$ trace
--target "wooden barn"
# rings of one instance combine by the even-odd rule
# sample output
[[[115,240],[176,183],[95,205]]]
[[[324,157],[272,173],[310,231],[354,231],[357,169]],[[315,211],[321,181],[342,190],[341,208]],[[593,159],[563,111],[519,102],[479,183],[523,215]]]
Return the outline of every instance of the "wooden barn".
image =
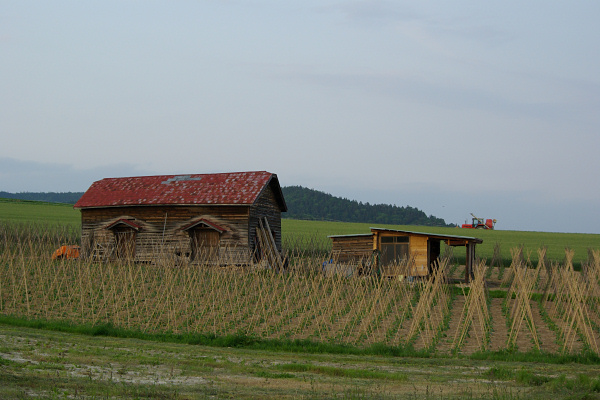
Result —
[[[94,182],[74,206],[81,210],[82,222],[81,256],[99,260],[127,259],[139,262],[151,262],[159,258],[173,260],[177,263],[193,262],[198,263],[247,264],[261,257],[260,239],[264,239],[267,232],[273,247],[281,252],[281,213],[287,210],[277,175],[269,172],[250,172],[109,178]]]
[[[442,241],[449,246],[466,246],[466,261],[465,280],[468,282],[475,258],[475,245],[483,243],[482,239],[469,237],[377,228],[371,228],[371,233],[364,234],[328,236],[332,239],[332,250],[335,258],[341,263],[358,261],[370,263],[374,267],[386,274],[395,275],[391,269],[395,266],[412,261],[408,271],[410,276],[426,276],[431,273],[435,262],[440,255]]]

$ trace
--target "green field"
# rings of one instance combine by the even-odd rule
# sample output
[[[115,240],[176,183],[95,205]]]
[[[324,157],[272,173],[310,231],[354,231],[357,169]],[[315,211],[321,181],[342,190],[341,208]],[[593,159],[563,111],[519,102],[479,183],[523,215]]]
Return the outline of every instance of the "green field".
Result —
[[[32,201],[5,199],[0,199],[0,222],[23,223],[39,223],[55,225],[57,224],[78,226],[81,222],[81,215],[79,210],[74,209],[71,204],[51,203]]]
[[[483,239],[483,244],[477,247],[477,256],[491,261],[495,244],[500,243],[501,254],[505,263],[510,263],[512,249],[523,245],[525,256],[529,255],[533,264],[537,263],[537,250],[543,246],[547,247],[547,256],[549,260],[563,262],[566,247],[575,251],[574,263],[577,267],[588,258],[588,249],[597,249],[600,245],[600,234],[561,233],[526,231],[480,230],[399,225],[377,225],[384,228],[477,237]],[[330,248],[329,235],[368,233],[373,224],[282,219],[283,245],[289,248],[298,246],[315,247],[326,250]],[[76,227],[80,226],[80,212],[68,204],[63,204],[0,199],[0,222],[27,223],[38,223],[54,225],[61,224]],[[459,259],[463,256],[459,249],[456,255]]]

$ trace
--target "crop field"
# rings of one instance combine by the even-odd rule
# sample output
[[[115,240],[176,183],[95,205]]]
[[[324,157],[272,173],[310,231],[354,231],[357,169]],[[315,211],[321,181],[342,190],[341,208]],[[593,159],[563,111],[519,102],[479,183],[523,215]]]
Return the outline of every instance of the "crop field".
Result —
[[[37,342],[35,331],[24,328],[22,335],[15,326],[58,327],[63,330],[89,329],[95,335],[113,331],[124,336],[207,344],[224,337],[236,345],[273,349],[273,353],[258,355],[277,360],[249,368],[251,356],[246,353],[213,360],[207,370],[199,371],[190,365],[185,373],[175,355],[165,356],[153,379],[167,382],[151,391],[144,380],[130,381],[124,393],[116,394],[100,391],[102,397],[237,397],[225,389],[231,374],[238,376],[236,385],[254,387],[253,397],[270,381],[282,397],[299,398],[542,398],[551,393],[558,398],[600,398],[600,252],[591,245],[596,235],[571,235],[528,233],[515,241],[519,244],[505,248],[509,241],[497,241],[486,251],[490,258],[477,261],[473,278],[469,285],[459,283],[465,272],[459,257],[446,250],[430,280],[390,279],[378,274],[356,275],[350,264],[327,268],[331,258],[323,235],[344,233],[365,233],[365,224],[338,225],[330,222],[326,233],[308,228],[304,222],[284,220],[284,244],[290,267],[281,274],[264,265],[203,267],[174,264],[165,257],[146,264],[126,262],[96,263],[85,260],[51,260],[52,251],[64,243],[78,243],[78,223],[45,223],[45,211],[38,209],[34,221],[14,220],[0,224],[0,385],[14,388],[3,397],[19,398],[24,384],[14,377],[37,379],[49,370],[73,383],[55,396],[72,396],[78,384],[87,395],[100,383],[126,376],[129,367],[111,368],[124,362],[112,359],[107,367],[95,369],[85,362],[47,356],[52,350],[39,351],[22,343]],[[191,376],[190,381],[204,389],[196,392],[173,376]],[[49,383],[29,393],[52,398]],[[41,371],[23,369],[23,363],[36,364],[52,363]],[[558,252],[552,245],[562,237],[569,243]],[[323,353],[318,362],[303,351]],[[81,382],[81,370],[90,376],[85,385]],[[52,340],[44,336],[40,341],[53,348]],[[361,357],[368,357],[371,363],[362,365]],[[225,367],[237,372],[220,374]],[[36,207],[26,202],[15,207]],[[171,378],[163,371],[171,365]],[[480,233],[501,235],[497,232],[471,231]],[[400,229],[421,230],[414,227],[395,227]],[[208,389],[208,380],[216,385]]]
[[[514,259],[510,267],[490,269],[483,261],[476,265],[475,278],[467,288],[446,283],[463,275],[463,268],[447,259],[441,260],[432,279],[399,281],[379,275],[347,275],[347,268],[324,272],[322,265],[327,259],[299,253],[289,253],[290,265],[285,273],[278,273],[263,266],[250,267],[175,265],[167,259],[148,264],[127,262],[99,263],[83,260],[52,260],[48,257],[58,238],[50,235],[32,238],[14,245],[27,235],[23,232],[7,229],[0,233],[3,258],[0,267],[0,313],[33,319],[60,320],[86,325],[109,324],[126,329],[150,333],[166,332],[223,336],[234,334],[274,340],[305,340],[355,346],[381,345],[413,349],[433,354],[471,353],[488,350],[539,350],[550,353],[581,353],[588,350],[598,355],[600,280],[600,253],[592,250],[582,272],[575,271],[572,264],[573,252],[567,253],[565,264],[543,260],[534,268],[530,268],[520,251],[514,251]],[[493,283],[498,289],[492,297],[489,288]]]

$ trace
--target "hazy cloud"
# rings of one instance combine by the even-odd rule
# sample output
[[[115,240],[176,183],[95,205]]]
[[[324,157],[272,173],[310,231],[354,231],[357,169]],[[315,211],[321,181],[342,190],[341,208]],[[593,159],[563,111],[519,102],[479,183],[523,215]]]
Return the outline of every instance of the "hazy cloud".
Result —
[[[393,23],[401,21],[407,21],[424,18],[411,7],[403,3],[381,0],[375,0],[373,1],[346,1],[334,5],[322,6],[320,10],[331,12],[336,12],[342,15],[346,19],[355,23],[366,24],[380,26],[382,24]]]
[[[81,192],[86,190],[94,181],[108,177],[147,175],[149,171],[142,171],[133,165],[124,163],[90,169],[80,169],[68,164],[34,162],[36,161],[26,161],[3,157],[0,157],[0,191],[15,192]]]

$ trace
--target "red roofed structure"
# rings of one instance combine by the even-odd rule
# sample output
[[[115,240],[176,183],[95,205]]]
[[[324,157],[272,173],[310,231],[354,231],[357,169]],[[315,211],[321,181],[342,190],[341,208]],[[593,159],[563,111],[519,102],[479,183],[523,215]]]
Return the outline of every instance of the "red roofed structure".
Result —
[[[212,252],[211,259],[221,262],[225,256],[239,264],[246,264],[257,249],[257,231],[260,219],[266,220],[277,247],[281,250],[281,212],[288,211],[277,176],[269,171],[247,172],[107,178],[94,182],[74,206],[82,211],[82,255],[96,259],[128,258],[137,261],[152,261],[159,257],[169,257],[184,262],[195,262],[204,251]]]

